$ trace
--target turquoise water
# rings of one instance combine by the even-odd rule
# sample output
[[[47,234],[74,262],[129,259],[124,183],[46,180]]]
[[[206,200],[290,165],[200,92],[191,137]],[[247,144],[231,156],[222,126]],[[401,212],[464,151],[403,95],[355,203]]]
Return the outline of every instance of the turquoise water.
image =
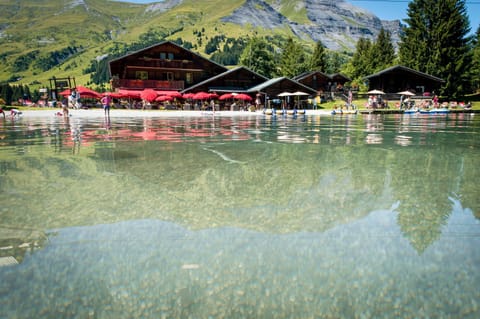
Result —
[[[73,118],[69,119],[42,117],[0,121],[0,259],[0,318],[480,318],[480,209],[479,201],[480,117],[468,114],[451,114],[439,116],[405,115],[310,116],[294,118],[268,118],[261,116],[162,118]]]

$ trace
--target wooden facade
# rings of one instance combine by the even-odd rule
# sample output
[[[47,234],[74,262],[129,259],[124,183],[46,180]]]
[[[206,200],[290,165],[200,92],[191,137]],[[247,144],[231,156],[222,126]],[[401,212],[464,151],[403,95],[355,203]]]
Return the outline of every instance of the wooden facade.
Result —
[[[307,72],[295,77],[294,80],[295,80],[313,89],[319,93],[334,92],[343,87],[346,83],[352,81],[349,78],[339,73],[329,75],[319,71],[314,71],[312,72]]]
[[[271,99],[277,98],[279,94],[286,92],[293,93],[298,91],[303,92],[307,94],[307,96],[315,96],[316,92],[315,90],[297,81],[284,77],[279,77],[277,78],[271,79],[249,89],[248,92],[251,93],[261,93],[267,96]],[[306,99],[306,96],[302,97]]]
[[[245,67],[241,66],[227,71],[190,87],[182,92],[184,93],[191,92],[198,92],[200,91],[222,93],[226,92],[233,93],[240,93],[247,92],[249,88],[255,86],[268,80],[269,79]]]
[[[439,90],[444,81],[443,79],[424,73],[415,70],[401,65],[397,65],[383,70],[377,73],[368,76],[364,78],[368,83],[369,90],[376,89],[382,90],[386,93],[396,93],[402,91],[409,90],[415,92],[419,95],[429,92],[432,93]]]
[[[164,90],[173,90],[180,91],[199,83],[205,80],[227,71],[227,68],[207,59],[172,42],[167,41],[130,54],[109,62],[112,89],[137,89],[152,88]]]

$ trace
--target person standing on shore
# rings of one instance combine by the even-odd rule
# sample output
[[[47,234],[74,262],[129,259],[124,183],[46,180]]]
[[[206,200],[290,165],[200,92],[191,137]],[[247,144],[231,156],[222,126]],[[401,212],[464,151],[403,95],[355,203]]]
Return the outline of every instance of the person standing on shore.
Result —
[[[107,117],[109,117],[110,107],[111,102],[111,98],[109,93],[106,93],[104,97],[101,99],[101,103],[102,103],[106,118]]]

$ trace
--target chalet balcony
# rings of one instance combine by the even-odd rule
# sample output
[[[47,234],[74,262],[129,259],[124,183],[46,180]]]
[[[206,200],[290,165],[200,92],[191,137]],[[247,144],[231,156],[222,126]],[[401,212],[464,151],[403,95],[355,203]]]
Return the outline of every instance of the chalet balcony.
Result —
[[[156,89],[173,90],[182,90],[185,88],[184,81],[179,81],[157,80],[151,80],[123,79],[119,79],[113,83],[113,88],[136,89],[152,88]]]
[[[196,70],[199,68],[192,61],[188,60],[176,60],[156,59],[144,57],[133,61],[129,61],[129,67],[135,68],[139,67],[140,68],[153,68],[157,69],[178,70]]]

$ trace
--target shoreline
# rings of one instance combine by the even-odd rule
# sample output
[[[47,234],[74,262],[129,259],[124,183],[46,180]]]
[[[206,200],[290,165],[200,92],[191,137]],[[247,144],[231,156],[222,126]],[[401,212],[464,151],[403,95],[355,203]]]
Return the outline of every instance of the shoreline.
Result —
[[[134,117],[138,118],[145,117],[149,118],[154,117],[203,117],[207,116],[230,117],[267,116],[261,111],[252,112],[248,111],[214,111],[216,112],[208,111],[174,110],[141,110],[119,109],[110,109],[110,118],[115,118]],[[26,110],[21,110],[21,117],[27,118],[40,117],[54,117],[61,118],[62,116],[56,114],[62,110],[60,109],[50,108],[52,109]],[[92,118],[105,117],[103,109],[81,109],[75,110],[69,109],[69,118]],[[331,115],[331,110],[307,110],[305,115]],[[9,117],[9,113],[7,112],[7,118]]]
[[[266,116],[271,117],[271,115],[267,115],[260,111],[251,112],[249,111],[215,111],[215,114],[211,111],[179,110],[144,110],[122,109],[112,109],[110,112],[110,118],[123,118],[127,117],[138,118],[171,117],[204,117],[208,116],[223,117],[251,117]],[[25,110],[21,110],[21,117],[25,118],[52,117],[60,118],[64,116],[56,115],[61,109],[50,108],[52,109]],[[79,109],[77,110],[69,110],[69,118],[105,118],[103,109]],[[358,110],[357,114],[361,115],[366,114],[404,114],[404,110],[390,109],[385,110]],[[307,109],[305,115],[296,115],[299,116],[334,116],[331,110],[320,109],[314,110]],[[448,111],[451,114],[466,113],[480,113],[480,110],[473,110],[453,109]],[[347,113],[343,114],[340,113],[335,116],[352,115]],[[8,110],[5,118],[9,117]],[[292,117],[290,114],[285,117]]]

